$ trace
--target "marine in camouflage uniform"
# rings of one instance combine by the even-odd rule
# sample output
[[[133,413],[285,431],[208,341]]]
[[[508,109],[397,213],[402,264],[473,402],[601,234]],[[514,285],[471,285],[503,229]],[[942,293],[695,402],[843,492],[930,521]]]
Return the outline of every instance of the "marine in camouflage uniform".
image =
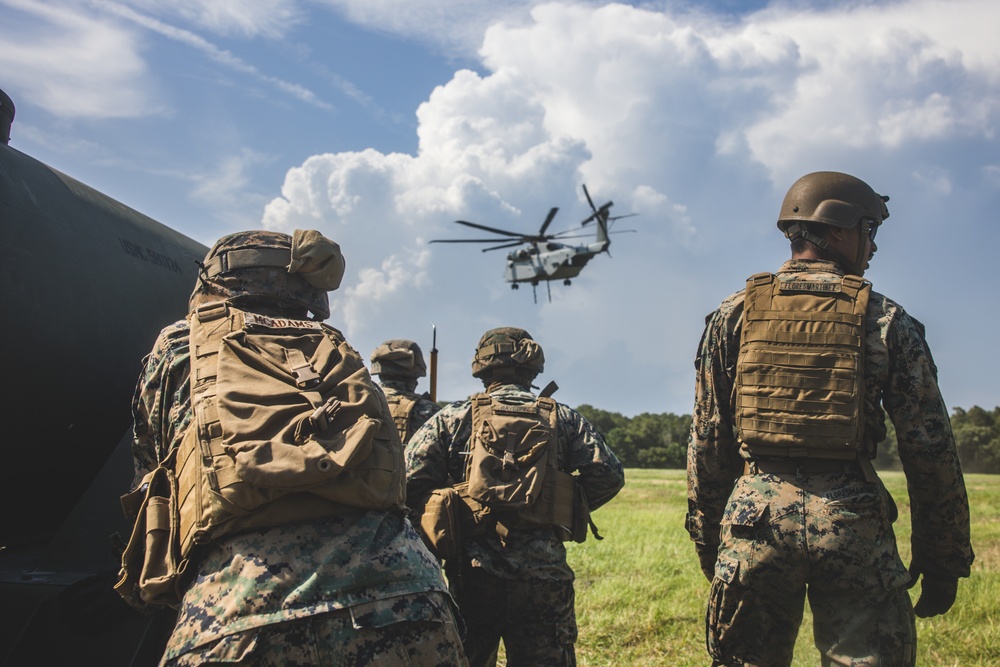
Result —
[[[400,435],[405,444],[420,427],[441,408],[425,393],[416,393],[419,378],[426,375],[426,364],[419,346],[415,342],[404,339],[391,339],[382,343],[371,355],[371,373],[379,377],[379,385],[383,390],[397,424],[400,419],[404,419],[406,423]],[[402,414],[403,407],[413,402],[408,414]],[[397,410],[401,411],[397,417]]]
[[[225,662],[256,666],[327,665],[466,665],[449,593],[439,565],[401,511],[349,510],[332,517],[227,535],[206,545],[190,567],[195,569],[179,607],[177,621],[162,658],[162,665],[196,665]],[[145,362],[133,404],[135,485],[176,447],[193,417],[189,377],[189,322],[183,319],[162,330]],[[267,315],[305,319],[307,308],[318,321],[329,316],[326,289],[316,289],[282,267],[256,267],[211,278],[203,273],[192,297],[192,307],[216,299],[229,299],[238,307]],[[289,235],[261,231],[224,236],[209,253],[206,262],[221,250],[289,245]],[[318,237],[334,248],[333,257],[305,258],[299,273],[333,273],[338,286],[344,263],[335,244]]]
[[[503,542],[494,530],[464,537],[459,575],[449,578],[467,628],[464,643],[470,666],[479,667],[495,665],[499,643],[503,639],[508,666],[543,665],[550,667],[574,665],[577,630],[575,614],[574,572],[567,562],[565,545],[554,527],[526,528],[511,528]],[[408,505],[417,509],[432,490],[465,481],[471,441],[472,403],[468,400],[449,404],[428,421],[411,439],[406,448]],[[577,473],[591,510],[610,501],[624,485],[623,467],[600,434],[580,413],[565,405],[557,403],[557,432],[561,470]],[[496,354],[484,362],[473,360],[473,374],[482,380],[487,393],[506,404],[521,405],[535,402],[530,383],[543,368],[542,349],[536,345],[537,355],[527,359],[508,354]],[[500,328],[485,332],[477,351],[499,343],[531,341],[530,335],[519,328]]]
[[[688,456],[688,529],[711,587],[707,616],[707,648],[716,665],[790,665],[807,595],[814,618],[814,640],[825,665],[915,665],[916,641],[914,610],[919,618],[945,613],[955,600],[958,578],[969,576],[972,560],[968,500],[948,414],[937,384],[937,371],[925,340],[923,326],[893,300],[871,291],[864,319],[864,370],[863,389],[864,449],[855,461],[757,457],[738,436],[734,392],[744,310],[743,291],[731,295],[708,317],[696,360],[696,397]],[[846,271],[861,276],[875,251],[874,231],[888,214],[883,198],[861,181],[845,174],[821,172],[803,177],[787,194],[778,223],[792,241],[792,259],[779,268],[778,279],[839,283]],[[896,428],[899,454],[908,482],[912,524],[912,560],[909,573],[898,555],[893,527],[897,507],[870,465],[878,443],[886,437],[886,412]],[[922,575],[922,593],[914,609],[907,590]]]

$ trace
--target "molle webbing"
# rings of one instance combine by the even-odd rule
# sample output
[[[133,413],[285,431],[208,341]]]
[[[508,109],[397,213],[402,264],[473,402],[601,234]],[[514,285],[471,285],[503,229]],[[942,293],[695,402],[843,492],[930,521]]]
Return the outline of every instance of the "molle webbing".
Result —
[[[413,410],[416,404],[416,400],[397,391],[390,394],[386,393],[386,399],[396,427],[399,433],[401,441],[405,444],[411,435],[410,430],[410,418]]]
[[[743,446],[755,457],[767,456],[833,458],[854,458],[862,447],[863,430],[864,330],[870,283],[850,274],[838,282],[813,281],[758,273],[747,281],[740,352],[736,375],[736,426]]]

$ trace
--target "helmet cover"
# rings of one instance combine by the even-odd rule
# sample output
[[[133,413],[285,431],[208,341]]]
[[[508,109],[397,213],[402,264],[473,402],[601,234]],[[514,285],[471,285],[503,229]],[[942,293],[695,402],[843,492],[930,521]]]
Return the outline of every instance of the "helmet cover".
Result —
[[[390,339],[379,345],[370,357],[372,363],[371,374],[414,378],[426,376],[426,365],[420,348],[415,342],[404,339]]]
[[[295,230],[294,237],[281,232],[262,230],[250,230],[227,235],[219,239],[208,252],[189,302],[190,311],[207,302],[226,300],[237,306],[255,302],[268,302],[278,306],[306,308],[317,321],[325,319],[330,315],[328,292],[338,288],[344,272],[345,262],[338,245],[315,231]]]
[[[523,329],[511,327],[502,327],[490,330],[483,334],[476,349],[472,365],[472,375],[480,379],[485,372],[506,368],[527,370],[534,376],[544,370],[544,354],[540,345],[534,341],[529,333]]]

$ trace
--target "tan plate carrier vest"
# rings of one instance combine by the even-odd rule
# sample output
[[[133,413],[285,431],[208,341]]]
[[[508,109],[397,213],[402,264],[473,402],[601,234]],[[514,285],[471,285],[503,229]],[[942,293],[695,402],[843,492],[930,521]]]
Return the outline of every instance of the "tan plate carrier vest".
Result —
[[[773,457],[855,459],[861,449],[864,435],[863,403],[865,315],[872,284],[857,276],[847,275],[839,282],[811,281],[762,273],[747,279],[740,350],[736,373],[736,428],[743,448],[753,457]]]
[[[410,420],[412,412],[418,401],[397,391],[386,395],[388,406],[401,440],[405,445],[411,435],[410,430]]]
[[[395,430],[387,424],[388,407],[381,392],[376,390],[360,357],[334,328],[312,321],[267,317],[239,310],[221,301],[200,307],[191,316],[190,350],[193,420],[178,449],[177,470],[182,554],[186,556],[194,546],[230,533],[343,513],[346,508],[381,510],[403,507],[405,479],[402,445]]]

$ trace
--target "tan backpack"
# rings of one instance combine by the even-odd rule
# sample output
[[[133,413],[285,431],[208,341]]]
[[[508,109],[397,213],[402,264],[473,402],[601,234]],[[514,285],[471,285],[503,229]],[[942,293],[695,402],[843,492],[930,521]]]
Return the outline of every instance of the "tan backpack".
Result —
[[[385,510],[404,507],[405,472],[401,440],[387,419],[389,412],[383,394],[376,389],[360,356],[336,329],[317,322],[264,316],[239,310],[223,301],[199,307],[191,317],[191,384],[195,421],[179,447],[177,467],[182,553],[187,556],[194,544],[210,541],[226,533],[337,514],[345,508]]]
[[[405,473],[402,444],[391,422],[383,394],[376,389],[360,357],[336,329],[316,322],[263,316],[241,311],[222,301],[200,306],[191,316],[190,348],[193,419],[177,448],[133,491],[121,498],[124,511],[135,523],[123,556],[117,591],[134,607],[177,604],[183,594],[188,561],[195,546],[240,531],[313,519],[359,509],[386,510],[404,507]]]
[[[557,434],[557,403],[546,396],[526,404],[506,404],[487,394],[472,396],[472,432],[465,482],[454,487],[470,509],[477,524],[495,523],[498,534],[503,538],[510,528],[521,526],[552,526],[558,529],[563,539],[585,540],[588,515],[582,490],[577,484],[575,476],[560,469],[560,449]]]

